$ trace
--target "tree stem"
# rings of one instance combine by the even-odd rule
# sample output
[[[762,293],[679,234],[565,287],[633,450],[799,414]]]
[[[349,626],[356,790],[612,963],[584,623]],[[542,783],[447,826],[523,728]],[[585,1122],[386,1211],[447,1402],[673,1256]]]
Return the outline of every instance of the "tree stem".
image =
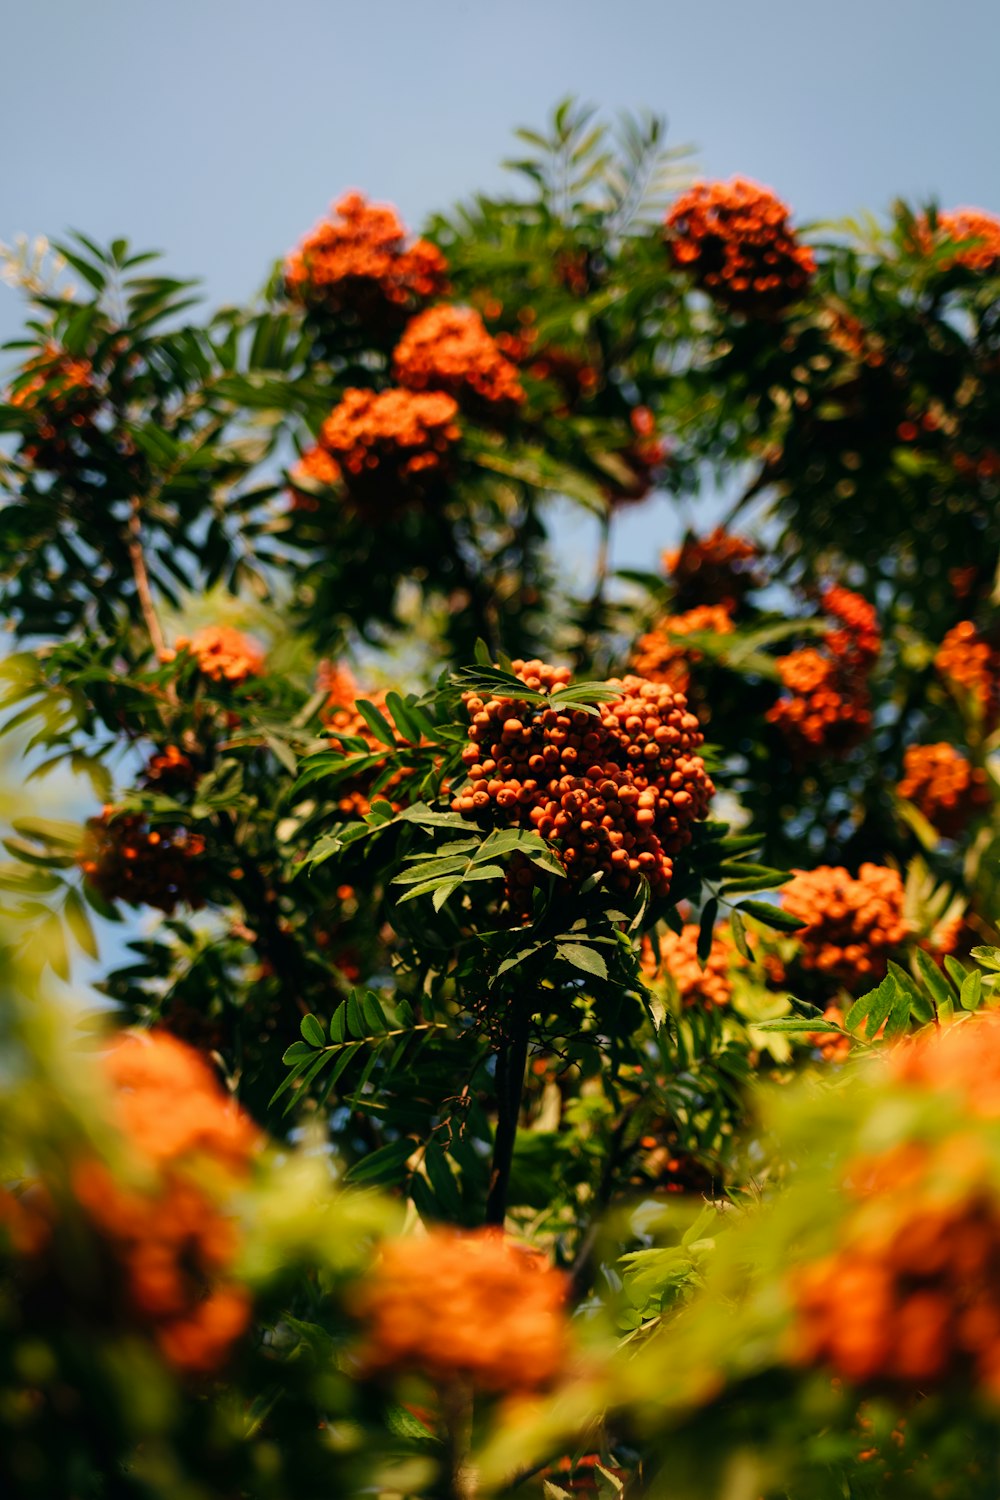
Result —
[[[128,525],[129,535],[128,547],[138,599],[152,646],[158,657],[162,658],[166,648],[165,640],[156,610],[150,585],[143,547],[140,502],[137,497],[132,497],[131,512]]]
[[[530,1016],[521,999],[512,1002],[509,1026],[497,1052],[496,1070],[497,1116],[493,1158],[485,1220],[486,1224],[502,1228],[505,1222],[511,1170],[521,1105],[530,1031]]]

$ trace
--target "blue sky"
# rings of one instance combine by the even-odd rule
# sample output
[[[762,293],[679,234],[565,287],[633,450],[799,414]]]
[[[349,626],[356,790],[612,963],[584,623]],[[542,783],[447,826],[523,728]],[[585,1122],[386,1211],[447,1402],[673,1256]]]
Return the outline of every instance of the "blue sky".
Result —
[[[936,194],[946,206],[966,202],[1000,211],[1000,97],[995,84],[1000,18],[997,0],[856,0],[694,4],[687,0],[428,0],[281,0],[35,0],[4,8],[4,85],[0,93],[0,241],[20,231],[56,235],[72,224],[101,239],[125,232],[134,243],[166,249],[172,270],[204,275],[213,301],[246,297],[269,266],[347,185],[396,202],[410,223],[478,187],[496,185],[514,124],[540,122],[557,98],[570,91],[609,109],[647,106],[670,115],[672,140],[695,144],[708,175],[746,173],[776,188],[805,220],[884,206],[894,194]],[[15,334],[20,314],[15,294],[0,286],[0,338]]]
[[[884,208],[896,194],[1000,210],[1000,95],[994,82],[1000,29],[998,0],[841,0],[765,0],[754,7],[729,0],[503,0],[354,0],[31,0],[6,7],[0,118],[0,241],[78,227],[99,240],[125,234],[137,247],[164,249],[171,272],[200,275],[212,302],[244,300],[261,284],[268,268],[347,186],[396,203],[410,225],[476,189],[497,187],[515,124],[540,124],[559,98],[571,92],[609,111],[649,107],[670,117],[670,142],[692,144],[705,175],[747,174],[778,190],[803,221]],[[614,551],[619,562],[645,566],[682,523],[660,500],[623,517]],[[0,340],[17,336],[22,311],[15,293],[0,284]]]

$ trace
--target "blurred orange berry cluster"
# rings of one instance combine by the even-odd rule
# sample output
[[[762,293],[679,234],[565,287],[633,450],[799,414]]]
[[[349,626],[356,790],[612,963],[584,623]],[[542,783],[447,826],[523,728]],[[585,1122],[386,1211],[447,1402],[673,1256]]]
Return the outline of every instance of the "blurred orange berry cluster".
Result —
[[[699,924],[685,922],[680,933],[668,929],[660,935],[658,961],[650,937],[644,938],[641,963],[643,975],[647,982],[654,982],[659,973],[667,975],[676,987],[683,1005],[709,1009],[728,1004],[732,995],[731,969],[737,956],[725,929],[718,929],[713,935],[711,946],[703,966],[698,957]]]
[[[170,914],[181,904],[197,909],[202,906],[200,856],[204,855],[205,841],[201,835],[177,826],[151,828],[143,813],[120,811],[109,805],[85,823],[84,841],[76,860],[88,883],[107,901],[120,900],[132,905],[149,905]]]
[[[103,1058],[103,1072],[111,1090],[109,1123],[123,1138],[133,1162],[128,1175],[88,1152],[66,1163],[69,1195],[100,1243],[101,1255],[88,1251],[82,1261],[103,1332],[115,1325],[150,1335],[168,1362],[180,1371],[203,1375],[216,1370],[250,1323],[250,1295],[232,1274],[240,1237],[221,1200],[246,1171],[261,1142],[255,1125],[223,1091],[200,1053],[165,1033],[118,1035]],[[29,1273],[58,1307],[57,1279],[64,1277],[65,1254],[47,1254],[53,1240],[79,1257],[84,1248],[76,1228],[63,1235],[60,1188],[44,1180],[32,1185],[21,1198],[0,1194],[0,1225],[14,1254],[30,1257]],[[74,1278],[71,1295],[80,1295]]]
[[[1000,1396],[1000,1213],[994,1194],[979,1180],[974,1142],[955,1136],[930,1149],[909,1144],[851,1165],[852,1187],[862,1201],[846,1219],[841,1245],[834,1253],[799,1270],[793,1281],[796,1307],[795,1356],[800,1363],[829,1365],[842,1377],[858,1384],[893,1382],[925,1390],[928,1385],[967,1381]]]
[[[801,947],[800,960],[802,967],[849,986],[862,984],[885,975],[887,959],[908,933],[903,914],[904,890],[898,871],[871,863],[863,863],[855,879],[846,868],[824,865],[811,871],[797,870],[782,892],[783,908],[805,924],[795,935]]]
[[[190,638],[182,637],[176,641],[176,651],[187,650],[194,659],[201,674],[218,683],[237,685],[263,673],[266,659],[261,648],[242,632],[230,626],[211,625],[199,629]]]
[[[99,400],[94,384],[92,363],[87,359],[71,356],[52,343],[47,343],[39,353],[25,365],[21,381],[5,395],[9,404],[30,415],[32,420],[31,441],[21,451],[22,458],[40,469],[58,470],[71,451],[67,439],[67,428],[84,429],[92,422]]]
[[[881,648],[881,635],[875,609],[858,595],[840,586],[825,590],[821,600],[824,611],[843,622],[826,635],[821,648],[807,647],[778,658],[775,664],[786,692],[767,712],[767,721],[779,727],[793,754],[802,760],[821,753],[846,753],[871,731],[871,710],[867,679]]]
[[[497,344],[487,331],[478,312],[468,308],[439,305],[418,314],[407,326],[393,355],[393,372],[401,385],[412,390],[444,392],[462,404],[471,403],[473,409],[488,409],[493,415],[499,410],[511,410],[525,402],[525,392],[519,381],[516,368],[501,352]]]
[[[743,538],[718,527],[704,537],[687,536],[680,548],[664,552],[662,558],[663,568],[673,584],[675,604],[683,610],[697,606],[720,606],[732,613],[746,592],[761,585],[753,566],[758,556],[757,546]]]
[[[990,804],[986,772],[970,764],[969,760],[947,741],[933,744],[909,746],[904,753],[903,776],[897,787],[899,796],[911,802],[944,837],[957,837],[975,815]]]
[[[621,693],[617,701],[600,706],[599,714],[468,692],[462,696],[471,720],[468,745],[462,754],[470,779],[453,801],[453,808],[468,815],[493,817],[498,824],[533,828],[549,842],[572,880],[581,880],[596,869],[608,871],[613,887],[627,891],[644,875],[657,895],[666,895],[673,875],[673,857],[691,841],[691,824],[706,815],[714,787],[697,752],[704,739],[682,696],[663,685],[632,676],[609,683]],[[529,689],[547,694],[568,684],[570,672],[536,661],[514,661],[513,670]],[[528,868],[516,870],[514,883],[530,887],[532,875]]]
[[[359,504],[384,509],[408,497],[419,495],[444,474],[448,452],[460,438],[457,402],[444,392],[415,392],[395,387],[381,392],[350,387],[322,425],[319,445],[337,467],[350,497]],[[309,458],[315,468],[319,460]]]
[[[564,1278],[537,1254],[521,1248],[493,1229],[464,1233],[441,1228],[421,1237],[401,1238],[384,1244],[373,1272],[355,1294],[353,1310],[366,1326],[360,1359],[370,1372],[420,1371],[443,1388],[461,1380],[486,1393],[530,1392],[551,1384],[563,1373],[567,1352]]]
[[[194,784],[197,774],[193,760],[177,746],[169,743],[163,750],[152,755],[146,765],[143,778],[148,786],[161,788],[168,791]]]
[[[633,435],[632,440],[615,452],[619,473],[613,480],[603,486],[605,496],[613,506],[640,501],[648,495],[654,484],[657,470],[664,462],[668,453],[667,444],[656,435],[654,414],[649,407],[640,405],[633,408],[629,414],[629,422]]]
[[[965,1110],[985,1119],[1000,1119],[1000,1018],[995,1010],[979,1011],[957,1023],[920,1033],[893,1048],[887,1059],[887,1065],[896,1080],[916,1087],[953,1095]]]
[[[356,705],[359,694],[358,687],[350,671],[341,665],[325,661],[320,664],[317,680],[318,687],[329,695],[320,716],[332,739],[338,742],[343,736],[363,740],[371,754],[389,754],[386,746],[374,734]],[[345,815],[363,817],[371,811],[370,793],[372,785],[381,772],[377,764],[338,788],[338,809]],[[387,690],[379,690],[363,696],[384,714],[386,708]],[[386,798],[404,775],[401,771],[395,773],[381,791]],[[403,746],[409,743],[397,735],[397,744]]]
[[[973,622],[965,620],[958,623],[947,633],[936,654],[934,664],[937,671],[969,701],[987,730],[994,728],[1000,718],[1000,654],[979,632]]]
[[[938,213],[936,221],[937,234],[933,234],[926,220],[919,227],[919,243],[924,249],[953,244],[955,248],[942,261],[942,269],[960,266],[977,272],[992,273],[1000,267],[1000,219],[980,209],[972,208],[962,208]]]
[[[440,250],[422,238],[406,248],[404,227],[391,206],[370,203],[358,192],[346,194],[334,207],[332,217],[321,222],[286,259],[284,274],[288,295],[314,311],[367,326],[393,325],[424,301],[441,295],[447,288],[447,263]]]
[[[698,182],[674,202],[666,217],[667,242],[676,266],[689,272],[703,290],[735,310],[754,316],[778,314],[803,294],[816,268],[812,251],[800,243],[789,224],[789,208],[768,190],[745,178],[734,178],[729,182]]]
[[[681,614],[672,614],[662,617],[651,630],[639,638],[634,650],[631,664],[638,675],[651,681],[666,684],[679,693],[688,693],[691,683],[691,669],[702,660],[702,653],[695,647],[682,644],[683,638],[692,634],[707,633],[725,635],[733,632],[734,626],[729,606],[723,603],[698,605]]]

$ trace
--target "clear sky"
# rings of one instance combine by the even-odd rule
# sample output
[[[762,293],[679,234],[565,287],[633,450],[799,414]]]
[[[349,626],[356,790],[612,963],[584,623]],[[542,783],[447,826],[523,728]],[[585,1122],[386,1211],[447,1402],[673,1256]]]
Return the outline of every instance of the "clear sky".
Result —
[[[137,245],[167,249],[171,270],[204,275],[213,300],[241,299],[258,286],[266,269],[347,185],[395,202],[410,223],[478,187],[496,185],[514,124],[541,122],[558,97],[571,92],[609,109],[648,106],[669,115],[673,142],[694,144],[710,176],[744,172],[776,188],[805,220],[882,207],[895,195],[936,194],[945,206],[967,202],[1000,211],[1000,92],[995,85],[1000,36],[999,0],[765,0],[755,5],[724,0],[365,0],[10,0],[3,8],[4,79],[0,95],[0,240],[78,227],[100,239],[124,233]],[[20,315],[15,294],[0,286],[0,338],[14,335]]]

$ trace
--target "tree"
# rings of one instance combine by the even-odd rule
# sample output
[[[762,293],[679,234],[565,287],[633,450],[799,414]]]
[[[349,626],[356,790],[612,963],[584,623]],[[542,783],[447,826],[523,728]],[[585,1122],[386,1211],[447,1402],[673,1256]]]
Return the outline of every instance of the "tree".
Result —
[[[19,646],[4,663],[6,725],[36,777],[67,763],[102,805],[81,828],[10,806],[4,951],[10,1065],[7,1192],[1,1199],[11,1483],[23,1494],[217,1495],[560,1493],[582,1487],[699,1495],[870,1493],[870,1481],[937,1496],[956,1444],[994,1441],[994,1112],[969,1063],[992,1046],[997,977],[995,778],[1000,666],[991,611],[996,559],[999,224],[987,214],[895,206],[890,226],[845,224],[826,242],[795,229],[785,204],[754,182],[692,183],[654,116],[607,127],[568,101],[543,133],[522,130],[517,192],[464,205],[411,239],[393,210],[352,193],[273,270],[260,302],[192,323],[191,283],[155,274],[149,255],[76,237],[23,279],[32,312],[5,399],[0,607]],[[656,489],[695,499],[714,475],[740,488],[733,511],[636,573],[614,568],[614,520]],[[47,993],[129,908],[160,913],[100,982],[109,1007],[70,1023]],[[597,522],[593,581],[560,578],[555,497]],[[917,1236],[909,1189],[941,1233],[970,1248],[947,1271]],[[823,1279],[878,1286],[852,1323]],[[990,1466],[964,1462],[953,1495],[993,1494]],[[941,1199],[963,1130],[976,1147]],[[68,1411],[88,1414],[71,1443],[51,1441]],[[878,1125],[881,1093],[900,1099],[889,1140]],[[73,1051],[74,1025],[100,1056]]]

